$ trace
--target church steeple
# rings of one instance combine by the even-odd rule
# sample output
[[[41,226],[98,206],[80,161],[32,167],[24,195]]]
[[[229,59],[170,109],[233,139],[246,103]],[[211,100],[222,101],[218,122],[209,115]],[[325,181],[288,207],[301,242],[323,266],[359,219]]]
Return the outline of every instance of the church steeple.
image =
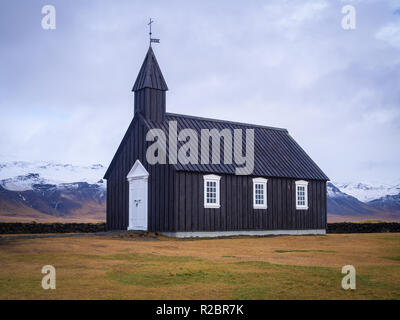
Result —
[[[145,88],[149,88],[166,91],[168,90],[168,88],[161,71],[151,46],[149,48],[136,80],[134,85],[132,91],[136,92],[137,91]]]
[[[146,118],[153,121],[162,121],[164,118],[166,110],[166,92],[168,88],[161,71],[151,46],[150,46],[147,53],[132,90],[135,95],[135,113],[139,112]]]

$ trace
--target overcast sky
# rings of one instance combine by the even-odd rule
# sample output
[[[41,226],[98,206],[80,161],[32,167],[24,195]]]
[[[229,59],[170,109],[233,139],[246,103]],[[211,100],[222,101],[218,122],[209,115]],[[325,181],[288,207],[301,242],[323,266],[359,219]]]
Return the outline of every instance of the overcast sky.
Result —
[[[130,91],[148,47],[148,33],[147,22],[150,16],[154,19],[153,36],[162,40],[153,47],[169,88],[167,95],[167,111],[286,128],[333,181],[400,182],[400,1],[382,0],[348,1],[330,0],[266,1],[112,1],[2,0],[0,5],[0,162],[19,160],[47,160],[76,164],[109,164],[133,116],[133,95]],[[343,30],[341,8],[348,3],[356,8],[356,30]],[[56,30],[42,30],[42,6],[52,4],[56,9]]]

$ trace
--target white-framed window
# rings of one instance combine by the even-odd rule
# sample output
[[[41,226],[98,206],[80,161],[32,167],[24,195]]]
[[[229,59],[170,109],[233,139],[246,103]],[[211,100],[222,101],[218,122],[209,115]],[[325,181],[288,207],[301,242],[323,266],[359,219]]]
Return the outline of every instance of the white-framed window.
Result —
[[[220,181],[221,177],[216,175],[205,175],[203,176],[204,180],[204,207],[207,208],[220,208]]]
[[[256,209],[266,209],[267,207],[267,181],[269,180],[262,178],[254,178],[253,181],[253,208]]]
[[[295,182],[296,186],[296,209],[299,210],[307,210],[308,208],[308,182],[303,180],[301,180]]]

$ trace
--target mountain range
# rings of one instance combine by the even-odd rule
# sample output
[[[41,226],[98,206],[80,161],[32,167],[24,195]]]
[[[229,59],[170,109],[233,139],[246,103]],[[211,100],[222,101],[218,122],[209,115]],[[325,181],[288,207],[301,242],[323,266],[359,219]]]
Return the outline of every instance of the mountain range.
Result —
[[[344,192],[345,187],[340,188],[341,184],[337,183],[327,182],[327,200],[328,222],[354,221],[371,220],[400,221],[400,191],[396,194],[392,194],[396,186],[384,187],[380,188],[376,186],[368,185],[360,183],[351,185],[350,191],[353,195]],[[361,186],[360,189],[356,189],[357,184]],[[383,189],[388,190],[386,194]]]
[[[101,179],[106,169],[101,163],[88,166],[80,166],[50,162],[35,162],[13,161],[15,162],[0,163],[0,221],[75,222],[99,222],[105,220],[106,183]],[[400,221],[400,185],[328,182],[327,191],[328,221],[333,222],[343,221],[382,220]]]
[[[15,221],[28,222],[32,221],[43,222],[99,222],[105,220],[106,191],[105,182],[101,179],[106,169],[100,164],[88,166],[75,166],[68,164],[61,164],[49,162],[25,162],[17,161],[0,164],[0,221]]]

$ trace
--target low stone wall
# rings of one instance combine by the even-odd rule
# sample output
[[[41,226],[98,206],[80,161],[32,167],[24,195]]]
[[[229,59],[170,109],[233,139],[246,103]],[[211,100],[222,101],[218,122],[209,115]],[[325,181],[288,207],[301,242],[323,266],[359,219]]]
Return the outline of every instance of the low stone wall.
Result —
[[[89,233],[102,232],[106,230],[106,226],[105,223],[0,223],[0,234],[20,234],[43,233]]]
[[[395,232],[400,232],[400,223],[392,222],[386,223],[328,223],[327,233],[374,233]]]
[[[36,234],[45,233],[89,233],[102,232],[106,231],[106,223],[0,223],[0,234],[29,234],[38,233]],[[400,223],[396,223],[328,223],[327,233],[371,233],[394,232],[400,232]]]

